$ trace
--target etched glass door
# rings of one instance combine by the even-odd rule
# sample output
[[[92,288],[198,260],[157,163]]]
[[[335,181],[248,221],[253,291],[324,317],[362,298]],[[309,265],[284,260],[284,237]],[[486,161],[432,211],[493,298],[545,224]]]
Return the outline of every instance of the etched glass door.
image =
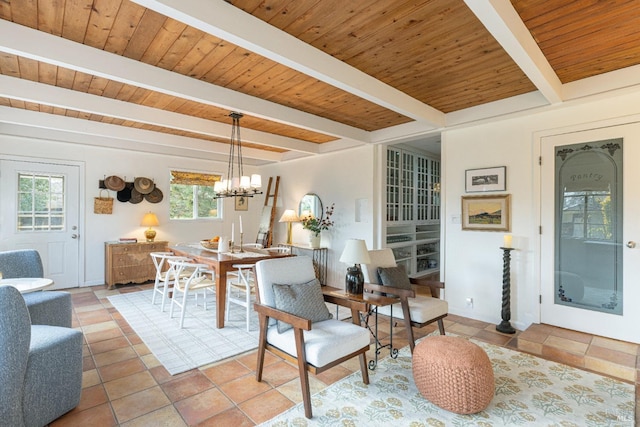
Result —
[[[635,306],[640,299],[640,287],[637,279],[640,275],[640,250],[635,243],[640,237],[640,198],[637,194],[640,187],[640,176],[637,172],[637,163],[640,158],[640,124],[629,124],[541,137],[540,202],[541,233],[540,242],[540,322],[574,330],[626,341],[640,343],[640,311]]]
[[[615,139],[560,146],[555,147],[555,179],[556,183],[555,224],[555,303],[618,315],[622,314],[623,290],[622,283],[623,261],[622,252],[623,196],[623,139]]]

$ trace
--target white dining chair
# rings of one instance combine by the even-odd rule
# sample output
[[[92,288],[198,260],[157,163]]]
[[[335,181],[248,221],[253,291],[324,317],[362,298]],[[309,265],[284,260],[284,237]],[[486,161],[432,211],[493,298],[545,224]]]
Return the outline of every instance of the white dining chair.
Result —
[[[151,252],[150,255],[153,261],[156,270],[154,286],[151,305],[155,305],[157,296],[161,296],[161,312],[164,312],[165,303],[173,287],[173,268],[169,265],[168,260],[189,260],[188,258],[177,256],[172,252]],[[181,274],[191,274],[185,271]]]
[[[197,305],[197,300],[198,292],[203,291],[204,297],[204,309],[206,310],[207,306],[206,291],[215,292],[215,273],[205,264],[200,264],[182,260],[167,260],[172,269],[174,285],[170,308],[170,318],[173,318],[174,306],[179,306],[181,310],[180,315],[180,328],[184,327],[184,320],[188,299],[190,293],[195,296],[195,302]],[[182,274],[186,271],[191,271],[188,275]]]
[[[229,322],[230,304],[235,304],[245,308],[246,318],[246,330],[250,331],[250,321],[252,298],[255,294],[255,285],[254,264],[236,264],[232,266],[237,270],[227,273],[227,288],[225,314],[225,322]]]

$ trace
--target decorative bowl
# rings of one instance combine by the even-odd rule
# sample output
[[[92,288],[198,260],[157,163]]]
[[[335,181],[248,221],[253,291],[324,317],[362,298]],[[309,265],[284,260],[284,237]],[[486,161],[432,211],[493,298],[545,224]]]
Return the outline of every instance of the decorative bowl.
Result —
[[[200,243],[200,245],[206,249],[217,250],[218,248],[218,242],[214,242],[209,240],[201,240]]]

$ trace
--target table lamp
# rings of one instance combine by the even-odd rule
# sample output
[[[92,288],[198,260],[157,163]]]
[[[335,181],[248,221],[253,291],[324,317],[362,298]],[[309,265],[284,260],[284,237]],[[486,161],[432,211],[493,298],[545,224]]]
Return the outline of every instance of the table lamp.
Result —
[[[359,264],[367,264],[371,262],[368,250],[365,241],[360,239],[349,239],[346,243],[345,247],[339,261],[349,264],[354,264],[353,268],[348,266],[345,281],[345,289],[347,293],[354,294],[362,294],[363,292],[364,277]]]
[[[287,222],[287,244],[292,245],[292,222],[300,222],[300,219],[295,211],[291,209],[287,209],[283,214],[279,220],[279,222]]]
[[[154,226],[158,226],[159,222],[156,215],[151,212],[147,212],[149,213],[145,214],[141,222],[141,226],[149,227],[145,232],[146,242],[153,242],[156,235],[156,231],[151,228]]]

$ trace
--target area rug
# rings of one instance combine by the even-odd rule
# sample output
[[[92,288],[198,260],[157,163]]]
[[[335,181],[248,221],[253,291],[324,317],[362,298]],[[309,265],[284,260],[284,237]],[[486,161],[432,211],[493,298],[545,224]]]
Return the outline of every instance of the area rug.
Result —
[[[305,419],[303,404],[299,404],[262,425],[278,427],[289,426],[469,426],[634,426],[635,389],[633,385],[508,349],[472,340],[486,351],[492,361],[495,377],[495,396],[487,409],[479,413],[471,415],[459,415],[439,408],[422,397],[413,382],[411,356],[408,347],[401,349],[397,359],[384,358],[374,371],[370,371],[370,382],[369,386],[362,384],[360,372],[356,372],[312,396],[313,419]]]
[[[165,312],[161,312],[157,297],[155,306],[151,304],[153,290],[128,293],[108,297],[111,303],[120,313],[169,373],[173,375],[243,353],[257,348],[259,334],[257,315],[252,311],[249,333],[246,331],[245,310],[242,306],[231,304],[229,320],[225,322],[225,328],[216,329],[216,316],[215,295],[208,294],[207,309],[203,308],[201,295],[198,306],[195,300],[189,300],[182,330],[179,325],[179,307],[175,309],[173,318],[169,318],[169,304],[165,304]]]
[[[176,307],[173,318],[169,318],[169,303],[165,303],[165,311],[161,312],[158,297],[155,306],[151,304],[153,290],[142,291],[116,295],[108,297],[111,303],[130,325],[168,372],[172,375],[238,355],[257,348],[259,335],[257,314],[251,310],[249,333],[246,331],[245,308],[234,304],[230,305],[229,321],[225,321],[225,328],[216,329],[216,316],[215,295],[208,294],[207,309],[205,310],[201,299],[197,306],[193,295],[188,303],[183,329],[179,328],[179,307]],[[326,303],[331,313],[341,319],[350,317],[350,312],[341,307],[339,313],[335,305]]]

